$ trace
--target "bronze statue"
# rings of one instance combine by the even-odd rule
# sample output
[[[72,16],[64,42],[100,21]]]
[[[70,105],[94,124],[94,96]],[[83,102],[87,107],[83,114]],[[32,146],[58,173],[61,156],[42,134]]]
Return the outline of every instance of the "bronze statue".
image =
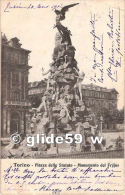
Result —
[[[65,14],[67,10],[68,12],[68,9],[72,7],[77,5],[78,4],[80,3],[74,3],[76,4],[71,4],[63,7],[59,12],[59,10],[55,10],[56,15],[59,16],[59,21],[61,21],[65,19]]]

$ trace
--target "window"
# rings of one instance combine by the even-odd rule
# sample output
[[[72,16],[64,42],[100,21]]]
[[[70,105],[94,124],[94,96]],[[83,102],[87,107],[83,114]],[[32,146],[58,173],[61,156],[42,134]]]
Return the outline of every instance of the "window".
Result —
[[[26,53],[22,54],[22,64],[25,64],[25,54]]]
[[[21,88],[22,94],[22,98],[24,101],[25,97],[25,76],[23,74],[22,76]]]
[[[22,57],[20,53],[19,55],[19,64],[23,63],[22,62]]]
[[[16,72],[12,72],[12,87],[19,86],[19,74]]]
[[[10,53],[10,57],[9,61],[12,63],[14,63],[14,53],[12,52]]]
[[[10,100],[13,101],[20,101],[20,92],[16,91],[12,91],[10,94]]]
[[[19,58],[18,53],[15,53],[14,58],[14,62],[16,65],[19,61]]]

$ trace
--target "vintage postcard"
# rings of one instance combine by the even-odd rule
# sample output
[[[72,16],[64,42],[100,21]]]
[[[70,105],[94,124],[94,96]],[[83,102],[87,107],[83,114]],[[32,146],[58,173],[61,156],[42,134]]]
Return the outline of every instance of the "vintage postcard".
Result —
[[[125,4],[124,0],[57,0],[1,0],[1,94],[1,134],[0,138],[1,150],[1,195],[12,195],[16,194],[27,195],[80,195],[125,195],[124,186],[124,41],[125,37],[124,22]]]

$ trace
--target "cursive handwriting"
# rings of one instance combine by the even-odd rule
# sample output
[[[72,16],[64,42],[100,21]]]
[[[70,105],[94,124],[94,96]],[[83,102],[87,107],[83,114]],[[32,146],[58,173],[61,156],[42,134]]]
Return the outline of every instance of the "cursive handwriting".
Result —
[[[53,10],[60,8],[62,8],[63,5],[61,4],[57,4],[49,6],[51,5],[47,5],[41,4],[40,3],[36,5],[35,5],[31,3],[27,4],[29,5],[23,5],[25,4],[21,2],[17,3],[8,2],[5,6],[4,11],[5,12],[9,12],[16,9],[23,9],[30,10],[41,9],[45,9],[49,8]]]
[[[120,15],[120,9],[117,10],[119,10],[118,19],[118,24],[116,28],[114,26],[114,11],[113,9],[109,9],[108,18],[109,18],[109,22],[107,23],[108,29],[107,35],[108,35],[110,41],[111,47],[109,48],[109,52],[108,63],[109,65],[107,69],[107,74],[110,79],[114,82],[117,82],[118,78],[118,72],[117,74],[118,67],[121,67],[121,56],[123,56],[121,52],[121,34],[120,30],[121,32]]]
[[[108,13],[106,24],[104,23],[104,29],[99,28],[100,23],[101,25],[101,18],[97,17],[95,13],[91,13],[91,19],[90,21],[91,29],[90,33],[92,37],[92,51],[93,59],[92,64],[91,75],[90,80],[94,83],[104,83],[104,79],[106,79],[106,77],[113,82],[117,82],[118,80],[118,73],[119,69],[122,65],[122,59],[123,55],[122,48],[122,41],[121,36],[122,36],[121,32],[122,26],[121,28],[120,12],[120,8],[117,9],[109,8]]]
[[[32,188],[32,191],[43,192],[51,192],[51,194],[59,194],[64,193],[64,191],[98,191],[122,191],[122,187],[120,183],[121,178],[122,174],[120,170],[119,166],[114,167],[110,167],[104,163],[103,167],[100,164],[99,167],[86,167],[82,168],[77,165],[72,165],[72,167],[61,167],[61,169],[57,163],[57,167],[49,167],[49,164],[45,167],[39,168],[41,167],[35,167],[35,164],[31,164],[31,166],[26,168],[24,167],[17,167],[19,168],[14,167],[14,163],[12,165],[6,168],[3,173],[3,181],[6,187],[6,190],[14,191],[19,190],[28,191],[28,189]]]
[[[91,14],[91,18],[90,22],[92,29],[90,33],[92,35],[93,41],[93,48],[94,56],[93,65],[92,67],[94,71],[94,75],[93,78],[92,76],[90,80],[95,82],[96,83],[97,81],[101,83],[103,83],[104,79],[104,75],[103,60],[104,60],[103,57],[103,34],[101,35],[97,35],[96,30],[96,23],[97,21],[94,13],[94,15]]]
[[[122,54],[121,49],[121,28],[120,15],[120,7],[119,9],[119,16],[118,27],[117,27],[115,32],[116,38],[116,43],[117,45],[116,50],[120,57],[124,55]]]

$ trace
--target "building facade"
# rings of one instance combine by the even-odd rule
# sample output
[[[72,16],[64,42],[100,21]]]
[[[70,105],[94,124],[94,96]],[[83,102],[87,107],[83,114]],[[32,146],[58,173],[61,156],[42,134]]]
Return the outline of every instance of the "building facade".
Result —
[[[118,93],[113,87],[113,89],[109,89],[95,85],[91,84],[89,85],[82,85],[82,91],[83,99],[88,107],[89,107],[96,113],[104,108],[111,112],[113,114],[114,111],[117,110]]]
[[[8,137],[14,133],[17,132],[24,134],[26,133],[26,116],[30,105],[28,101],[28,72],[31,67],[28,64],[28,56],[31,51],[22,48],[18,38],[12,38],[11,40],[7,40],[6,36],[2,34],[1,63],[1,88],[2,92],[1,103],[2,103],[1,116],[2,121],[1,122],[1,136],[4,137]]]
[[[94,111],[92,112],[97,112],[103,109],[104,108],[108,110],[110,110],[110,112],[114,112],[114,110],[117,110],[118,92],[114,89],[109,89],[95,85],[91,84],[87,85],[83,84],[82,87],[82,92],[83,100],[87,107],[89,107]],[[32,103],[37,106],[37,100],[40,102],[43,95],[46,89],[46,80],[42,80],[40,81],[29,83],[29,88],[28,95],[31,102]]]

